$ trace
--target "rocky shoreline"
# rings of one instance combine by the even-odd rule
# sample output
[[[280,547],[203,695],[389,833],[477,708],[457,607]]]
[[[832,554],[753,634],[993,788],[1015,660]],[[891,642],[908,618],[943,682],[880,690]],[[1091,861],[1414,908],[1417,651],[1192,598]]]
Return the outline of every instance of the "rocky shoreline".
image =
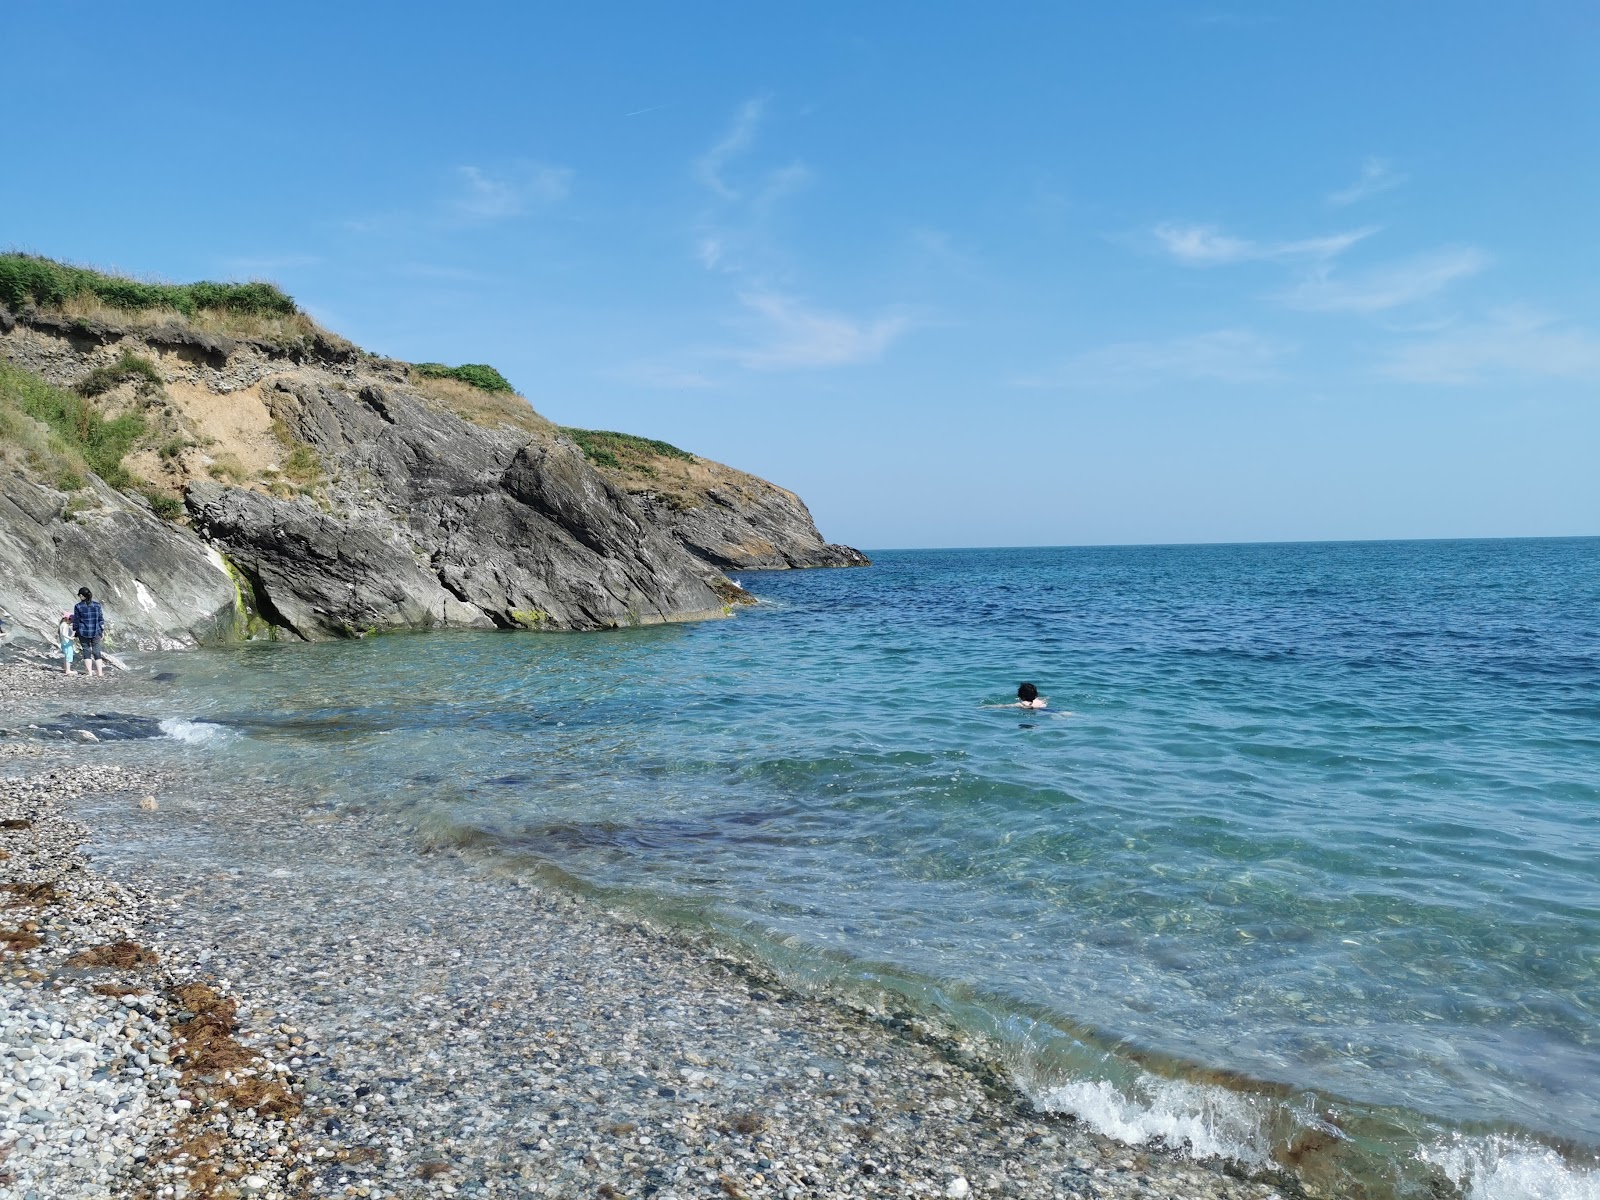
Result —
[[[1098,1137],[1067,1118],[1035,1113],[973,1041],[905,1013],[873,1013],[783,986],[757,967],[450,848],[430,847],[389,817],[184,777],[133,758],[130,744],[0,740],[0,839],[6,949],[0,964],[0,1143],[6,1184],[19,1198],[286,1196],[847,1197],[863,1196],[1172,1197],[1263,1200],[1299,1192],[1291,1180],[1253,1180],[1161,1150],[1129,1147]],[[38,665],[0,666],[0,696],[42,688],[42,704],[100,681],[42,682]]]

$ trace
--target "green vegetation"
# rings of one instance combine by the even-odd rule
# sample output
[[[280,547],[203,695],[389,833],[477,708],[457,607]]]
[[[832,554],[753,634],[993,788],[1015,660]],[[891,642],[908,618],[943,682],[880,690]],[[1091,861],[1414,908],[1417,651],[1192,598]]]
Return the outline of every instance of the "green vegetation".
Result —
[[[573,439],[591,463],[605,467],[644,469],[648,465],[640,462],[640,458],[659,457],[673,458],[693,462],[696,457],[666,442],[612,431],[588,430],[562,426],[561,431]]]
[[[485,364],[464,364],[453,367],[438,363],[419,363],[412,366],[411,370],[419,376],[432,379],[453,379],[490,393],[514,393],[515,389],[497,369]]]
[[[58,310],[76,299],[90,297],[111,308],[130,310],[171,308],[191,318],[204,310],[259,316],[294,316],[299,310],[292,299],[275,286],[264,282],[236,283],[199,282],[179,285],[145,282],[26,254],[0,254],[0,303],[15,311],[31,306]]]
[[[33,466],[50,474],[59,487],[69,490],[83,486],[82,470],[91,470],[113,487],[128,488],[135,482],[121,461],[147,429],[143,417],[129,413],[107,421],[84,396],[52,386],[43,379],[0,360],[0,432],[8,442],[21,445]],[[38,423],[31,430],[24,422]]]
[[[272,428],[275,436],[287,452],[281,461],[280,470],[283,479],[294,486],[285,490],[291,493],[312,488],[324,478],[323,465],[320,458],[311,446],[298,439],[282,421],[274,420]],[[274,488],[274,494],[278,494],[278,489]]]
[[[74,386],[78,393],[87,398],[98,396],[125,382],[137,382],[142,395],[161,389],[165,382],[153,362],[130,351],[125,351],[115,364],[94,369]]]
[[[236,456],[230,453],[224,453],[215,457],[206,470],[213,478],[232,483],[242,483],[248,481],[250,473]]]
[[[148,501],[156,515],[168,521],[174,521],[184,515],[185,509],[183,502],[173,495],[150,488],[141,488],[141,492]]]
[[[322,473],[320,461],[315,452],[309,446],[302,443],[292,448],[282,464],[282,472],[287,478],[301,485],[309,485],[320,479]]]

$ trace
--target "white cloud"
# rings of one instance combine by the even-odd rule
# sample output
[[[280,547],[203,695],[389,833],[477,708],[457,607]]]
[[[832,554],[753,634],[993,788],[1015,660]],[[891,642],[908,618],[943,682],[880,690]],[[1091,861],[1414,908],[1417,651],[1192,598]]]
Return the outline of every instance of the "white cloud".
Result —
[[[1476,274],[1489,263],[1488,255],[1473,247],[1451,247],[1345,278],[1324,270],[1279,294],[1278,299],[1288,307],[1308,311],[1333,312],[1375,312],[1418,301],[1436,294],[1457,280]]]
[[[258,278],[267,277],[281,271],[303,269],[318,265],[323,261],[319,255],[292,253],[276,256],[250,257],[230,257],[221,259],[220,263],[230,275]]]
[[[1067,387],[1140,387],[1170,380],[1204,381],[1243,384],[1281,379],[1280,363],[1297,349],[1291,344],[1245,329],[1223,329],[1165,340],[1120,342],[1081,353],[1046,375],[1018,380],[1021,386],[1050,388]]]
[[[1153,233],[1165,251],[1184,265],[1199,267],[1225,265],[1248,261],[1294,262],[1330,260],[1377,231],[1376,227],[1369,227],[1318,237],[1289,241],[1261,242],[1225,234],[1214,226],[1172,223],[1156,225]]]
[[[813,177],[812,170],[798,160],[776,168],[735,171],[734,163],[752,151],[765,116],[767,100],[759,98],[746,101],[737,111],[726,133],[693,162],[693,174],[714,196],[699,221],[694,256],[708,270],[753,277],[761,265],[779,257],[768,229],[777,206],[809,183]]]
[[[606,372],[608,377],[639,386],[669,390],[691,390],[717,386],[715,381],[700,371],[668,364],[654,363],[637,363]]]
[[[1396,173],[1385,160],[1375,158],[1369,158],[1364,161],[1359,177],[1349,186],[1332,193],[1325,199],[1328,204],[1337,207],[1347,206],[1396,187],[1405,182],[1406,176]]]
[[[753,316],[755,343],[728,354],[742,366],[754,370],[811,369],[852,365],[878,359],[897,338],[913,327],[905,315],[887,315],[869,320],[858,320],[834,313],[806,308],[792,297],[771,291],[754,291],[741,294],[740,301]]]
[[[795,162],[767,173],[752,204],[759,209],[766,209],[799,190],[812,180],[812,171],[802,163]]]
[[[719,235],[707,234],[700,239],[696,249],[696,256],[704,267],[708,270],[715,270],[722,263],[726,250],[724,239]]]
[[[457,167],[456,174],[460,186],[450,205],[453,216],[471,222],[488,222],[520,216],[558,203],[570,193],[574,172],[568,168],[528,162],[496,175],[472,165]]]
[[[726,199],[735,199],[741,194],[724,179],[724,170],[728,162],[747,151],[753,143],[765,111],[766,100],[758,98],[747,101],[740,107],[728,131],[695,162],[695,175],[711,190]]]
[[[1524,309],[1506,309],[1493,314],[1488,320],[1454,328],[1440,335],[1415,341],[1397,348],[1379,368],[1383,374],[1413,382],[1440,384],[1472,384],[1497,377],[1516,376],[1600,381],[1600,335],[1560,324],[1549,316]]]

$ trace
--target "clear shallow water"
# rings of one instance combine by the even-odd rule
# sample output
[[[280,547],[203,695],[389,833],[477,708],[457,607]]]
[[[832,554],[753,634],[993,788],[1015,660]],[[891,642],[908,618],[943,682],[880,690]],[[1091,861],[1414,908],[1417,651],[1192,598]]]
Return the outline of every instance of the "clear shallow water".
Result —
[[[543,864],[622,899],[733,935],[793,970],[891,988],[1000,1036],[1033,1095],[1134,1141],[1151,1135],[1256,1162],[1290,1151],[1314,1183],[1406,1192],[1435,1167],[1482,1196],[1596,1196],[1600,1115],[1600,539],[882,553],[872,570],[749,575],[743,582],[769,603],[732,621],[588,636],[432,635],[317,646],[267,646],[176,657],[171,716],[225,721],[234,737],[174,725],[176,752],[332,799],[402,808],[438,832]],[[1031,679],[1052,699],[1047,715],[992,708]]]

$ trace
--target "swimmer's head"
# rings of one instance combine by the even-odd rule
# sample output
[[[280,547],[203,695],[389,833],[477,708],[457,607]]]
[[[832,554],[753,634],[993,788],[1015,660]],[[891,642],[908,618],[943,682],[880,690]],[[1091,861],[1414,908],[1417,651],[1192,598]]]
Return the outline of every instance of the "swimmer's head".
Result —
[[[1028,682],[1024,682],[1019,687],[1017,693],[1018,699],[1023,702],[1033,702],[1038,696],[1038,690],[1035,684]]]

